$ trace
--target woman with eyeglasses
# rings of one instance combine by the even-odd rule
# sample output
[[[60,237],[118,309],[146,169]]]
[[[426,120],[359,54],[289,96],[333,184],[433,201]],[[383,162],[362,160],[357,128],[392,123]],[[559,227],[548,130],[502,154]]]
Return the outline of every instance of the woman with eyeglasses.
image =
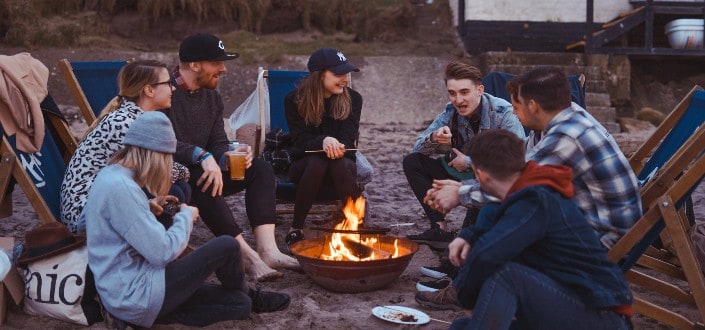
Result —
[[[60,190],[61,200],[61,220],[74,234],[85,229],[85,223],[79,223],[78,219],[85,205],[88,193],[98,172],[107,165],[108,160],[115,152],[123,147],[123,139],[130,125],[143,113],[170,107],[173,88],[166,64],[152,60],[136,60],[125,65],[118,74],[119,94],[111,100],[88,130],[86,135],[72,157],[67,167]],[[175,162],[172,171],[172,186],[167,200],[174,201],[189,202],[191,191],[187,183],[188,177],[188,169]],[[154,200],[151,204],[156,213],[161,215],[163,211],[162,205]],[[166,226],[170,225],[171,216],[165,214],[158,219]],[[161,204],[167,201],[161,200]]]

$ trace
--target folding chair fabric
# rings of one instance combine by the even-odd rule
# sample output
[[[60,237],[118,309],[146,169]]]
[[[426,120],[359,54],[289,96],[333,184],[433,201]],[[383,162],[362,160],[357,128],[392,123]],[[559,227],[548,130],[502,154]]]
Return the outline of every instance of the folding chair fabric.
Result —
[[[507,82],[512,79],[515,75],[499,71],[493,71],[483,77],[482,82],[486,92],[492,95],[506,100],[511,102],[510,96],[505,87]],[[571,91],[571,95],[572,101],[584,108],[585,108],[585,92],[584,87],[579,75],[569,75],[567,76]]]
[[[117,79],[119,71],[128,61],[103,61],[81,62],[70,62],[66,59],[62,59],[59,63],[59,67],[64,78],[67,82],[74,97],[86,121],[89,125],[95,120],[102,110],[109,102],[113,98],[118,94],[119,88]]]
[[[301,80],[309,74],[307,71],[290,71],[268,70],[267,73],[267,78],[269,90],[270,106],[270,126],[272,131],[277,128],[281,128],[285,132],[289,132],[286,120],[284,106],[284,99],[287,94],[296,88],[296,87]]]
[[[37,213],[42,223],[56,221],[60,216],[60,195],[59,191],[66,165],[66,153],[72,154],[76,147],[76,143],[71,136],[63,117],[49,95],[42,103],[43,118],[46,124],[45,128],[46,132],[40,152],[30,154],[20,151],[16,147],[16,136],[7,136],[1,125],[2,141],[0,148],[3,157],[0,166],[0,188],[3,193],[8,192],[7,188],[13,179],[18,183]],[[7,199],[12,196],[2,196]]]
[[[685,142],[705,121],[705,91],[696,88],[689,94],[690,101],[683,114],[679,116],[681,118],[669,129],[668,133],[644,165],[637,175],[640,183],[646,183],[651,176],[672,157],[678,148],[682,146]]]

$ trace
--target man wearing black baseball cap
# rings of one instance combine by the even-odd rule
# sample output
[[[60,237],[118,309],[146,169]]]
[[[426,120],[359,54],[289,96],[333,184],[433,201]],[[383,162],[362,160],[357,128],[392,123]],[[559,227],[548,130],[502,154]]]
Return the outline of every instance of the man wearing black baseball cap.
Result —
[[[172,123],[178,142],[175,160],[188,166],[191,172],[190,184],[193,189],[192,204],[199,208],[201,217],[215,236],[228,235],[235,237],[240,244],[244,263],[248,276],[257,281],[271,280],[284,275],[274,268],[300,269],[298,262],[293,258],[280,252],[276,244],[274,233],[276,219],[275,182],[274,172],[268,163],[260,159],[253,159],[252,150],[248,146],[247,167],[244,180],[237,181],[231,180],[228,171],[229,167],[225,153],[228,149],[228,139],[224,129],[222,99],[216,89],[221,75],[226,72],[224,61],[235,59],[239,54],[226,51],[223,41],[210,34],[199,33],[184,38],[179,48],[180,65],[173,71],[172,81],[176,88],[172,96],[172,107],[167,113]],[[242,230],[237,224],[223,196],[237,193],[245,190],[246,211],[256,240],[257,252],[250,248],[242,236]]]

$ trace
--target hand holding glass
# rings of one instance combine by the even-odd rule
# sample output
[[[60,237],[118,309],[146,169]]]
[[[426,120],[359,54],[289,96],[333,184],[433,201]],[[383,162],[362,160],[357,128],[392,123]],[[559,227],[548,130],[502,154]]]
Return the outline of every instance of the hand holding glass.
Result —
[[[229,150],[227,153],[229,164],[229,168],[231,180],[244,180],[246,167],[247,163],[247,157],[249,148],[247,144],[237,143],[229,143]]]

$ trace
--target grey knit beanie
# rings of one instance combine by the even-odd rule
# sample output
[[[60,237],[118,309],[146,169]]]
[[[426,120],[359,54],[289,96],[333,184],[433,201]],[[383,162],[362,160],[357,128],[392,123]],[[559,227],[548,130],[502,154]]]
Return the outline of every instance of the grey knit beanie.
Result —
[[[176,150],[177,141],[170,121],[164,113],[157,111],[149,111],[139,116],[130,126],[123,140],[123,144],[135,146],[154,151],[173,154]]]

